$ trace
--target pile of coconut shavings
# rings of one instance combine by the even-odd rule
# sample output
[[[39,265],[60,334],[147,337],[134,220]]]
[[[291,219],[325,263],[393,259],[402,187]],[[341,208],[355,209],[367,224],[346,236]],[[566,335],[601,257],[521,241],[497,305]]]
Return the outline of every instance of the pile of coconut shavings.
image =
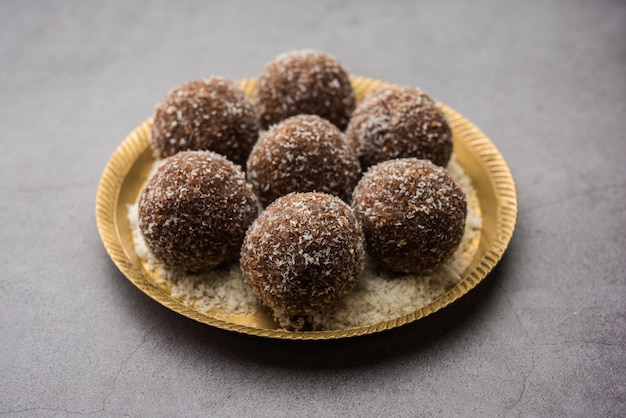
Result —
[[[225,318],[233,314],[255,314],[258,307],[261,303],[248,285],[244,283],[243,278],[239,265],[235,263],[200,274],[192,274],[168,268],[156,258],[147,245],[138,225],[138,207],[136,203],[128,206],[128,217],[130,224],[135,251],[156,285],[164,285],[171,290],[171,296],[179,300],[185,305],[206,314],[210,312],[214,317]]]
[[[275,319],[283,329],[299,330],[304,328],[318,330],[334,330],[367,326],[399,318],[429,304],[459,282],[477,252],[482,226],[482,218],[477,195],[468,177],[453,155],[447,169],[466,195],[468,212],[463,239],[452,257],[438,269],[426,275],[392,273],[380,268],[372,260],[367,260],[364,272],[355,289],[333,308],[310,318],[293,320],[279,315]],[[214,270],[201,275],[192,275],[168,269],[151,254],[138,227],[137,216],[137,204],[127,206],[136,253],[158,284],[167,284],[171,289],[171,296],[180,300],[186,305],[203,313],[210,313],[217,317],[232,314],[255,314],[262,303],[245,283],[238,264],[234,263],[223,269]]]

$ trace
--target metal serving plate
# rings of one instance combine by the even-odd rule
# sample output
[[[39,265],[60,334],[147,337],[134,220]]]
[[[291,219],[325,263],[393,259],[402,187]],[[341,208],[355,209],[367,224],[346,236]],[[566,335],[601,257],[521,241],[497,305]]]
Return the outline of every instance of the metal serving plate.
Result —
[[[104,245],[112,260],[129,280],[149,297],[175,312],[210,326],[237,332],[276,339],[309,340],[336,339],[369,334],[391,329],[423,318],[458,300],[484,279],[500,260],[513,234],[517,213],[517,198],[514,181],[506,162],[489,138],[467,119],[446,105],[439,104],[449,119],[454,134],[454,152],[458,161],[472,181],[478,195],[482,217],[482,229],[477,251],[472,262],[459,283],[432,302],[406,315],[368,326],[328,331],[287,331],[279,329],[268,310],[260,310],[253,315],[229,314],[222,309],[218,318],[210,313],[204,313],[185,306],[181,300],[171,297],[167,286],[158,285],[141,263],[134,249],[128,218],[127,206],[135,202],[154,162],[150,148],[151,120],[147,120],[139,126],[125,139],[114,153],[105,168],[99,184],[96,200],[96,218],[99,232]],[[390,84],[381,81],[360,77],[351,77],[358,103],[371,91]],[[256,79],[248,79],[237,83],[251,97],[256,85]]]

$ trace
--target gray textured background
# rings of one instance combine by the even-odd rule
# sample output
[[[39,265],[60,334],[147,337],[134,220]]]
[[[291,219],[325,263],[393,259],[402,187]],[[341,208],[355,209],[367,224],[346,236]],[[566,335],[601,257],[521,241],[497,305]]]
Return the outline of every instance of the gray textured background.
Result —
[[[0,416],[207,416],[275,415],[362,416],[469,415],[504,416],[626,416],[626,175],[626,4],[622,1],[432,1],[412,2],[250,2],[123,2],[1,1],[0,14]],[[307,47],[332,53],[354,74],[420,87],[468,117],[490,136],[509,163],[517,183],[520,209],[516,233],[502,262],[481,285],[456,304],[425,320],[384,334],[328,343],[301,343],[266,340],[233,334],[198,324],[169,311],[142,294],[113,265],[102,246],[95,226],[94,199],[101,171],[124,136],[151,114],[156,102],[174,85],[215,73],[234,79],[255,76],[265,63],[283,51]]]

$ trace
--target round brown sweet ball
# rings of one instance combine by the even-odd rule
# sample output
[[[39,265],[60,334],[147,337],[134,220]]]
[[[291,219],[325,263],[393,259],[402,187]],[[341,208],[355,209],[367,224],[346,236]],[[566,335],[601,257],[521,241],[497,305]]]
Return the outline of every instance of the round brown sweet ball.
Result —
[[[459,245],[463,236],[467,211],[466,196],[447,171],[427,160],[411,159],[389,160],[370,167],[354,190],[352,207],[364,230],[369,254],[392,271],[410,273],[426,273],[438,267],[448,259]]]
[[[259,128],[259,115],[255,107],[243,92],[233,82],[220,77],[212,77],[204,79],[188,82],[172,90],[157,104],[153,122],[151,144],[155,158],[164,158],[186,150],[210,150],[220,153],[236,163],[241,165],[245,164],[250,151],[257,139]]]
[[[356,285],[364,268],[364,238],[362,229],[349,206],[337,197],[322,193],[293,193],[278,199],[266,208],[248,230],[241,251],[240,264],[245,280],[262,300],[277,313],[291,315],[305,315],[324,311],[347,295]]]
[[[301,50],[282,54],[266,65],[260,73],[254,99],[260,111],[262,127],[266,128],[286,118],[299,114],[316,114],[330,121],[343,131],[348,123],[356,102],[354,92],[347,72],[341,64],[333,57],[327,54],[310,50]]]
[[[396,158],[410,158],[427,159],[444,168],[448,163],[452,153],[453,145],[452,131],[445,116],[431,96],[414,87],[392,86],[376,90],[368,95],[355,111],[346,131],[347,136],[357,149],[363,169],[383,161]]]
[[[233,260],[237,257],[245,232],[258,214],[258,204],[250,186],[246,181],[241,168],[219,154],[208,151],[182,151],[161,161],[156,173],[149,180],[140,195],[138,206],[139,214],[139,227],[149,248],[166,266],[194,272],[210,269]]]
[[[345,200],[349,199],[361,173],[359,161],[354,150],[350,145],[344,135],[336,126],[316,115],[297,115],[289,118],[273,126],[267,131],[261,134],[250,155],[247,164],[247,176],[262,204],[267,205],[277,198],[292,192],[304,192],[317,191],[333,194]]]

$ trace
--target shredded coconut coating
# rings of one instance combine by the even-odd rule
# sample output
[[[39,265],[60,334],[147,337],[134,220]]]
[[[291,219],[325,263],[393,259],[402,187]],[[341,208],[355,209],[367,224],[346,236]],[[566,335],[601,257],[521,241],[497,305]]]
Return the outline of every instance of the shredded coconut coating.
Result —
[[[347,71],[335,58],[327,54],[310,50],[300,50],[282,54],[266,65],[260,73],[254,99],[261,113],[261,124],[266,128],[288,117],[300,114],[316,114],[330,121],[343,131],[347,125],[356,104],[354,92]]]
[[[166,266],[189,271],[199,271],[213,268],[236,258],[246,231],[258,214],[258,202],[245,178],[241,168],[219,154],[209,151],[183,151],[161,161],[159,167],[141,192],[138,205],[139,227],[149,248]]]
[[[417,88],[393,86],[376,90],[368,95],[355,111],[346,131],[347,136],[358,150],[359,158],[364,169],[377,163],[396,158],[414,158],[431,160],[434,164],[444,167],[448,164],[452,153],[453,145],[452,131],[444,114],[437,106],[433,98]]]
[[[293,193],[278,199],[266,208],[248,230],[241,251],[240,265],[245,280],[262,300],[279,314],[296,315],[307,315],[326,310],[344,297],[355,287],[364,268],[364,235],[361,227],[349,206],[337,197],[322,193]]]
[[[244,165],[251,150],[258,137],[259,126],[259,115],[255,107],[243,92],[233,82],[220,77],[210,77],[206,79],[188,82],[168,92],[156,108],[152,130],[152,147],[155,158],[164,158],[186,150],[211,150],[226,156],[237,164]]]
[[[249,157],[247,164],[247,176],[262,204],[267,205],[279,197],[294,192],[310,192],[315,191],[329,193],[348,201],[361,173],[359,161],[354,150],[348,142],[345,136],[336,126],[316,115],[297,115],[289,118],[273,126],[267,131],[261,134]]]
[[[459,245],[464,233],[467,206],[465,194],[446,170],[429,161],[411,158],[390,160],[371,167],[361,179],[354,191],[352,206],[357,217],[363,227],[366,238],[368,253],[392,271],[410,273],[425,273],[433,270],[443,264],[454,252]]]

